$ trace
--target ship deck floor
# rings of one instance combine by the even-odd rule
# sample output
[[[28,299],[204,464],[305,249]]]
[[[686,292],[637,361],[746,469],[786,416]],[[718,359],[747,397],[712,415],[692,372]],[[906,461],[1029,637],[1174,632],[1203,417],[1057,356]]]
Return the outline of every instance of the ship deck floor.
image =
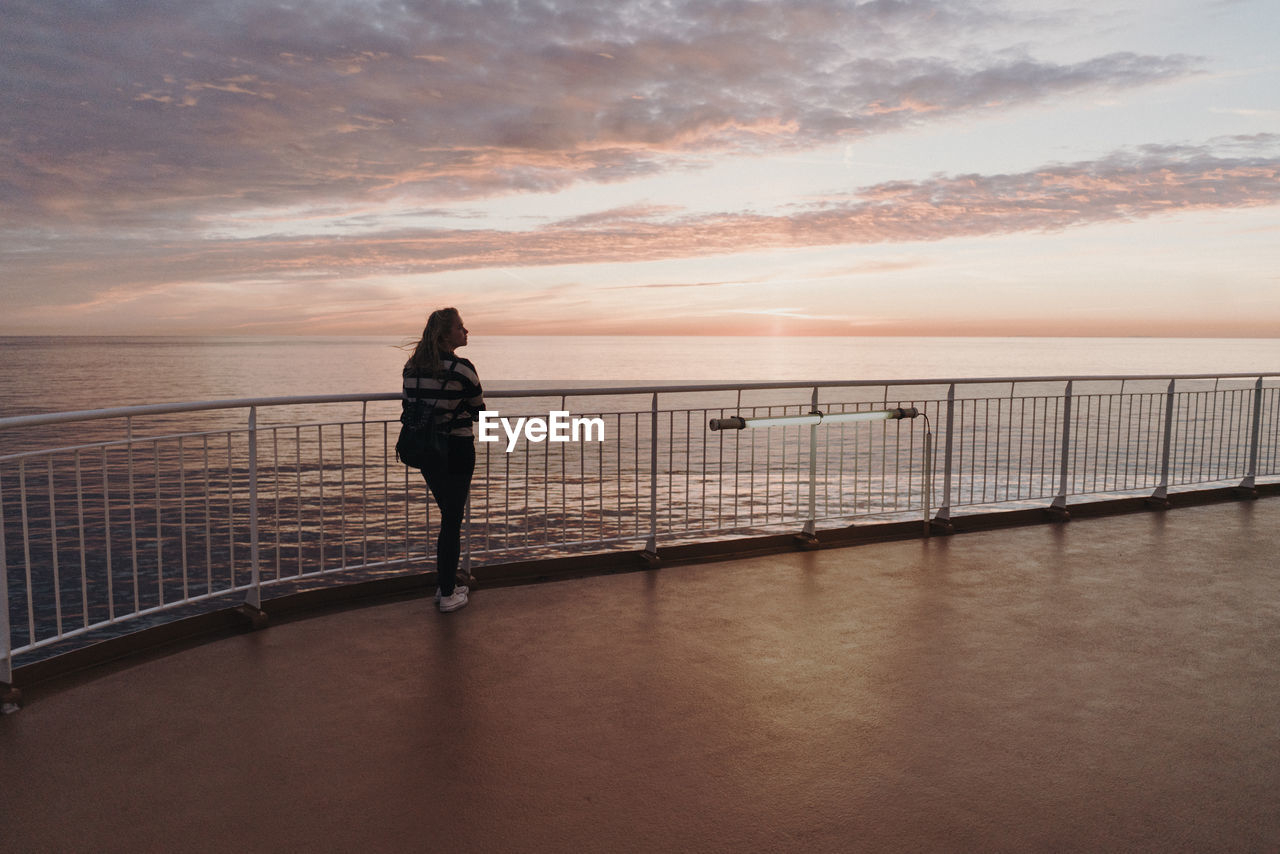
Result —
[[[1278,850],[1280,831],[1280,497],[1171,510],[479,590],[462,612],[440,615],[429,598],[400,598],[300,619],[65,678],[43,687],[19,713],[0,718],[0,847],[14,851],[805,851]]]

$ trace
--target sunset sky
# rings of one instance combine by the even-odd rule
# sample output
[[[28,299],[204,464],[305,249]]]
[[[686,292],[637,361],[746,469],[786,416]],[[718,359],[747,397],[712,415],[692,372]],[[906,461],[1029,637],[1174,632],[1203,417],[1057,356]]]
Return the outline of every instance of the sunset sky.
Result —
[[[1120,0],[1115,4],[1019,0],[1003,3],[926,0],[377,2],[373,0],[0,0],[0,334],[405,334],[434,306],[457,305],[476,334],[1165,335],[1280,337],[1280,5],[1273,0]]]

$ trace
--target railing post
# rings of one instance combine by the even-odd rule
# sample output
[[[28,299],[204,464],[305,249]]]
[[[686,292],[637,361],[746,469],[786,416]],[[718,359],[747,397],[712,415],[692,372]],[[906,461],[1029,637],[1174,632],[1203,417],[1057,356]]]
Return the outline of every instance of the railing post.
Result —
[[[369,554],[368,523],[368,499],[367,429],[368,425],[367,416],[368,400],[362,402],[361,417],[361,498],[362,566],[366,566],[370,563]]]
[[[929,537],[932,533],[932,528],[930,514],[932,499],[932,433],[926,422],[926,428],[923,441],[922,501],[923,505],[923,535]]]
[[[260,565],[259,548],[258,502],[256,406],[251,406],[249,411],[248,434],[249,513],[251,570],[251,583],[245,602],[253,612],[261,613]]]
[[[1059,492],[1047,510],[1053,517],[1064,521],[1069,519],[1070,515],[1066,508],[1066,498],[1068,483],[1070,449],[1073,381],[1068,379],[1064,392],[1063,420],[1061,442],[1060,479]]]
[[[132,567],[132,589],[134,605],[134,613],[140,610],[139,589],[139,571],[137,549],[136,508],[137,504],[135,500],[133,452],[134,448],[132,424],[133,420],[131,416],[126,419],[126,445],[128,476],[128,507],[130,538],[130,552]],[[228,492],[232,488],[228,485]]]
[[[954,529],[951,519],[951,500],[954,424],[955,383],[949,385],[946,404],[946,434],[944,455],[943,488],[943,498],[937,514],[932,521],[932,527],[942,533],[951,533]]]
[[[17,710],[20,700],[17,690],[12,686],[13,680],[11,634],[8,589],[7,547],[5,537],[5,525],[0,517],[0,711],[7,714]],[[0,500],[0,508],[4,502]]]
[[[1239,485],[1238,489],[1246,491],[1256,497],[1256,478],[1260,444],[1260,434],[1263,392],[1263,378],[1259,377],[1256,382],[1254,390],[1254,399],[1248,472],[1246,476]]]
[[[472,549],[471,545],[472,525],[472,516],[469,490],[467,500],[464,506],[464,522],[462,534],[462,566],[460,575],[466,579],[468,584],[475,584],[472,575]]]
[[[818,426],[810,424],[808,517],[802,531],[798,538],[803,546],[812,546],[817,544],[816,529],[816,478]],[[811,412],[817,412],[819,389],[815,386],[812,393],[811,402]]]
[[[657,546],[657,505],[658,469],[658,393],[654,391],[652,395],[651,410],[651,429],[650,442],[651,446],[650,461],[650,527],[649,536],[642,556],[652,565],[658,561]]]
[[[1176,379],[1171,379],[1167,390],[1162,445],[1162,452],[1160,482],[1153,495],[1148,498],[1148,503],[1163,508],[1169,508],[1168,494],[1169,472],[1171,455],[1172,433],[1173,418],[1175,406],[1175,397]]]

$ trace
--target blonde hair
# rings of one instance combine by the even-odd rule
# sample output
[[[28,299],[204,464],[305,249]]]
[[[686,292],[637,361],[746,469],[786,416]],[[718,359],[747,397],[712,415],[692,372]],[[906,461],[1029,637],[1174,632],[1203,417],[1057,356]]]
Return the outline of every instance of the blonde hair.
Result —
[[[433,377],[439,379],[443,374],[443,365],[442,360],[451,353],[445,342],[455,323],[460,321],[460,314],[455,307],[445,307],[432,312],[421,337],[404,367],[404,373],[409,376]]]

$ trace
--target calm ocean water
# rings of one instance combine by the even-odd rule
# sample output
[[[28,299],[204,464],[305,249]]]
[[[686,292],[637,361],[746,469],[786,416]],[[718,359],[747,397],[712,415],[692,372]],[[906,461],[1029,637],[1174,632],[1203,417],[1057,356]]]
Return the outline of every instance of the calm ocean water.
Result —
[[[481,332],[463,352],[476,363],[486,387],[520,384],[735,382],[740,381],[941,378],[1007,376],[1194,373],[1280,371],[1280,339],[1032,338],[913,338],[863,337],[831,338],[483,336]],[[381,337],[0,337],[0,413],[5,416],[139,404],[276,396],[396,391],[410,338]]]
[[[251,456],[244,408],[0,430],[0,535],[17,641],[55,636],[63,613],[72,628],[130,613],[244,584],[250,576],[249,460],[256,463],[262,566],[267,577],[283,580],[330,569],[427,561],[431,543],[425,487],[393,459],[399,401],[270,407],[257,419],[257,454]],[[472,489],[472,545],[485,561],[524,559],[607,544],[643,542],[653,522],[666,540],[796,530],[807,516],[810,481],[823,519],[916,517],[925,503],[926,424],[904,421],[823,432],[811,475],[807,428],[727,434],[706,430],[709,416],[805,411],[808,392],[779,392],[787,401],[681,394],[651,425],[648,403],[623,394],[619,409],[591,399],[608,418],[609,440],[594,447],[523,443],[515,455],[484,445]],[[1280,371],[1280,339],[1230,339],[491,337],[477,334],[464,353],[474,361],[487,388],[775,381],[950,379],[991,377],[1210,374]],[[392,338],[83,338],[0,338],[0,416],[145,404],[327,394],[396,393],[409,340]],[[1007,386],[960,408],[953,493],[956,505],[1049,500],[1054,490],[1057,399],[1013,399]],[[1102,473],[1074,485],[1074,492],[1150,489],[1151,456],[1162,424],[1158,385],[1119,401],[1098,391],[1080,394],[1077,417],[1096,423],[1079,445],[1082,464]],[[1211,399],[1186,389],[1178,418],[1187,437],[1175,473],[1197,483],[1219,477],[1201,448],[1240,448],[1247,380]],[[884,392],[883,405],[920,405],[938,427],[945,388]],[[868,406],[881,398],[873,387],[856,400]],[[658,448],[656,482],[648,467],[652,447]],[[523,401],[525,415],[546,403]],[[853,405],[853,397],[823,400]]]

